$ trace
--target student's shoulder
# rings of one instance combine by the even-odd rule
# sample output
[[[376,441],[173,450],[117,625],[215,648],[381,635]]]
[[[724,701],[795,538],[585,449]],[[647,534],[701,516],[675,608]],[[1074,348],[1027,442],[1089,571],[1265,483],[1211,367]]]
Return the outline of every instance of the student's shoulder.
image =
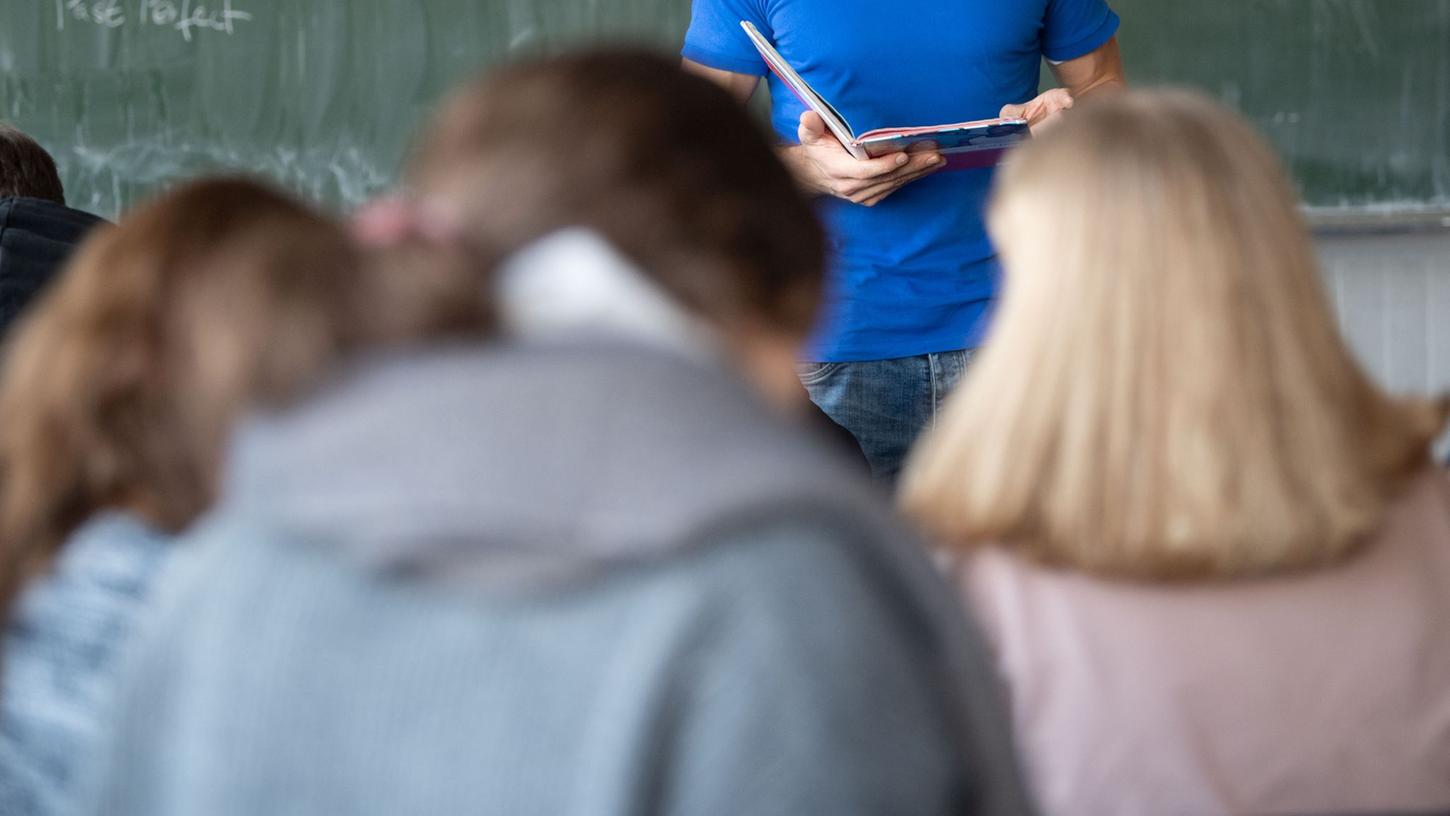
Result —
[[[79,527],[65,542],[51,570],[36,580],[24,597],[19,615],[27,619],[65,621],[64,626],[78,633],[92,626],[106,628],[129,616],[133,607],[142,602],[165,565],[170,548],[168,539],[134,518],[118,514],[104,514]]]
[[[811,574],[823,585],[853,578],[858,571],[875,561],[894,561],[900,558],[899,545],[890,538],[896,531],[872,515],[823,503],[784,507],[756,507],[748,517],[721,520],[703,530],[681,560],[686,568],[693,567],[721,581],[750,580],[765,588],[772,582],[759,582],[759,574],[767,564],[774,575]]]
[[[757,760],[801,776],[782,801],[813,790],[792,809],[746,808],[748,812],[1019,813],[1022,796],[994,677],[976,635],[919,544],[907,531],[863,513],[839,512],[825,516],[797,510],[727,531],[670,569],[689,569],[695,613],[681,624],[691,626],[690,648],[674,656],[671,675],[691,692],[691,720],[717,727],[692,729],[704,738],[757,722],[762,738],[750,741]],[[815,735],[806,758],[771,738],[782,733]],[[959,797],[969,793],[984,805],[968,808]],[[817,785],[813,777],[824,766],[831,782]],[[722,751],[704,750],[718,761]]]
[[[14,230],[58,241],[78,241],[90,230],[107,222],[99,216],[61,204],[40,199],[21,197],[0,197],[0,230],[7,232]]]
[[[953,627],[940,603],[941,585],[917,539],[878,507],[855,508],[842,504],[804,502],[791,507],[757,509],[756,514],[705,531],[695,543],[672,558],[664,571],[693,585],[700,596],[714,602],[736,626],[736,633],[767,633],[780,646],[780,639],[818,640],[845,652],[871,647],[867,639],[859,639],[863,630],[874,629],[887,636],[902,636],[916,644],[940,641]]]
[[[733,693],[808,700],[810,706],[834,707],[854,698],[861,685],[910,683],[900,675],[924,672],[934,659],[925,644],[938,638],[937,622],[923,617],[919,598],[892,558],[871,541],[855,541],[845,525],[803,513],[791,513],[722,530],[700,545],[650,569],[646,581],[674,585],[674,595],[691,599],[676,610],[676,625],[690,630],[689,647],[671,660],[684,675],[695,664],[729,666],[735,675],[768,692],[736,686]],[[803,659],[813,667],[808,676],[800,673]],[[838,682],[844,676],[856,678],[850,683]]]

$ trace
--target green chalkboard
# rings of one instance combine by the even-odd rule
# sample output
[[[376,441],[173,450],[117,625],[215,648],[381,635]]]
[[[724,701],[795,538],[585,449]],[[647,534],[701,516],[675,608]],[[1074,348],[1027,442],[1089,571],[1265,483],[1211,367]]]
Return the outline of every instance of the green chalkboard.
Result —
[[[1123,20],[1120,36],[1131,81],[1191,85],[1207,90],[1247,114],[1272,140],[1290,165],[1308,203],[1318,207],[1366,206],[1379,209],[1450,208],[1450,0],[1114,0]]]
[[[0,114],[45,142],[58,157],[73,203],[109,216],[177,178],[217,169],[258,170],[330,206],[349,207],[390,184],[416,123],[454,82],[510,55],[558,51],[580,43],[628,40],[674,50],[688,22],[688,0],[45,0],[0,1]],[[1239,107],[1267,132],[1292,166],[1308,204],[1324,207],[1450,208],[1450,0],[1115,0],[1124,21],[1121,35],[1131,80],[1197,85]]]
[[[72,204],[110,216],[171,180],[218,168],[261,172],[330,205],[351,206],[389,184],[418,122],[452,84],[511,54],[548,52],[581,42],[625,39],[672,47],[689,21],[687,0],[133,0],[0,0],[0,115],[43,141],[57,156]]]

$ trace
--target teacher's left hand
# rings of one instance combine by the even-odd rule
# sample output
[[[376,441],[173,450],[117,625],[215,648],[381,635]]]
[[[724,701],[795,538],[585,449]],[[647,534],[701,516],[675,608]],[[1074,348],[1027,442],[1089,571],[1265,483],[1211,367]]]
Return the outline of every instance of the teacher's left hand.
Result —
[[[1030,128],[1035,132],[1039,132],[1044,127],[1050,126],[1061,117],[1063,112],[1071,108],[1074,101],[1072,96],[1066,89],[1056,88],[1047,91],[1026,103],[1004,105],[998,115],[1003,118],[1021,118],[1027,120]]]

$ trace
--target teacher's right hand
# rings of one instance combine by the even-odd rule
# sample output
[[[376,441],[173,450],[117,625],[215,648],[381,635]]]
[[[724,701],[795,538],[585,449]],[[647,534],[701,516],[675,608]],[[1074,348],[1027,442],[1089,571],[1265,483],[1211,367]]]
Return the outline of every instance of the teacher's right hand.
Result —
[[[809,110],[802,114],[798,133],[801,145],[785,149],[783,155],[799,183],[812,193],[830,195],[869,207],[875,205],[905,185],[939,169],[946,161],[938,152],[931,150],[909,153],[897,153],[861,161],[853,157],[827,128],[819,115]]]

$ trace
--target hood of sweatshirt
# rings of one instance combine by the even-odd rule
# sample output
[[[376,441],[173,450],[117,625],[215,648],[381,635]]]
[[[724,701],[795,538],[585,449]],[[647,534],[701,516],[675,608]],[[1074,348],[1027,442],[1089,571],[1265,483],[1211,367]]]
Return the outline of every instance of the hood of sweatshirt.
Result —
[[[803,513],[867,527],[886,523],[873,489],[808,433],[777,416],[732,374],[697,361],[601,336],[590,340],[426,350],[356,365],[325,393],[296,409],[254,419],[237,435],[221,512],[293,537],[337,547],[368,567],[490,587],[526,588],[539,583],[584,578],[619,562],[653,558],[686,549],[702,538]]]
[[[863,480],[807,431],[771,410],[730,368],[716,336],[592,232],[567,228],[524,249],[501,268],[496,296],[505,319],[505,337],[495,344],[400,353],[352,367],[330,390],[293,411],[257,419],[238,437],[227,494],[229,506],[312,540],[328,540],[374,568],[422,573],[453,581],[512,587],[579,578],[613,564],[677,551],[726,528],[827,506],[832,520],[853,516],[843,507],[880,507]]]

